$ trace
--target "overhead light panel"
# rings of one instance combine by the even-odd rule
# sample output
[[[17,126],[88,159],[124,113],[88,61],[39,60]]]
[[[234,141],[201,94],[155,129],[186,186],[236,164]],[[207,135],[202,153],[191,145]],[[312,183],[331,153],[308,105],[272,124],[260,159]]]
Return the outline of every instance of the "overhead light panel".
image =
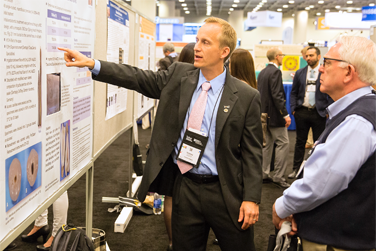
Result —
[[[179,0],[179,2],[185,2],[185,0]]]
[[[231,8],[228,10],[232,11],[235,9]]]
[[[294,1],[290,1],[287,3],[291,4],[294,4]]]
[[[340,6],[335,6],[336,9],[340,9],[342,7]]]
[[[276,10],[280,12],[283,10],[280,8],[278,9]]]
[[[295,15],[296,14],[292,14],[293,18]]]
[[[322,14],[320,13],[316,13],[317,16],[320,16]]]
[[[318,1],[318,4],[324,4],[324,1],[320,0],[322,1]]]
[[[239,3],[239,0],[234,0],[234,3]]]
[[[352,4],[354,2],[352,1],[347,1],[347,4]]]
[[[182,9],[186,11],[187,9],[188,11],[188,7],[186,7]]]
[[[187,5],[188,4],[184,3],[180,5],[183,7],[186,7]]]
[[[236,4],[232,4],[232,7],[236,8],[238,5]]]
[[[312,8],[316,7],[313,5],[308,6],[311,8]]]
[[[185,11],[185,14],[190,14],[190,11]]]
[[[262,3],[266,3],[268,1],[266,0],[262,0]]]
[[[283,8],[288,8],[288,5],[283,5]]]
[[[330,12],[330,9],[326,9],[325,11],[326,13]]]
[[[310,10],[310,7],[306,7],[305,10]]]
[[[208,2],[207,5],[207,6],[211,6],[213,4]]]
[[[370,3],[369,6],[375,6],[375,4],[374,3]]]

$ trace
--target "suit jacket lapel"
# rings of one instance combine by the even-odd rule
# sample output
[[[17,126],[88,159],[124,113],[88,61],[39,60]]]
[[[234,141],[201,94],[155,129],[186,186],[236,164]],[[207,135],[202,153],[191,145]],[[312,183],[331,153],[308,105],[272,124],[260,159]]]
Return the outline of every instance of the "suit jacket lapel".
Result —
[[[307,65],[304,69],[303,74],[301,76],[302,87],[303,97],[305,96],[306,89],[307,75],[308,71],[308,67]]]
[[[227,68],[226,79],[222,96],[218,108],[216,123],[215,144],[215,148],[217,149],[222,130],[228,117],[233,109],[238,97],[234,94],[237,93],[237,89],[231,78],[231,76],[228,69]],[[229,111],[225,112],[226,108]]]
[[[199,69],[198,69],[191,71],[187,72],[187,75],[182,78],[181,81],[180,90],[179,111],[178,119],[179,123],[179,128],[183,127],[184,120],[191,101],[192,96],[195,89],[197,87],[199,75]]]

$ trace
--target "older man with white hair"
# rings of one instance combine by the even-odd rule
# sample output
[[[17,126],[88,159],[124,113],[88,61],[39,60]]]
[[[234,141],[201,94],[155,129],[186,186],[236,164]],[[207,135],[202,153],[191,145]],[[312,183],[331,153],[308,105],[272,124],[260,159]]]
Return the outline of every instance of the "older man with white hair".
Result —
[[[273,222],[278,229],[285,220],[292,221],[292,232],[298,234],[302,239],[304,251],[349,250],[375,250],[375,192],[376,128],[376,95],[370,86],[376,84],[376,44],[363,37],[342,37],[338,44],[332,47],[324,57],[324,64],[320,66],[321,78],[321,91],[328,94],[335,102],[328,107],[329,118],[326,128],[317,141],[313,150],[303,168],[304,175],[300,174],[301,178],[295,181],[273,205]]]

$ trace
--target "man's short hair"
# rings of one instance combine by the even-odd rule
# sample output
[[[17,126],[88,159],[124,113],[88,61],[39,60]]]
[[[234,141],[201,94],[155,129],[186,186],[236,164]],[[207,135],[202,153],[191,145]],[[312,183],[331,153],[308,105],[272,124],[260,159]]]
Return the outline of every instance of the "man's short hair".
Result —
[[[319,56],[320,54],[320,52],[319,48],[318,48],[314,46],[311,46],[307,48],[306,52],[309,50],[314,49],[316,51],[316,55]]]
[[[226,21],[222,19],[214,17],[210,17],[204,20],[205,23],[217,23],[221,25],[221,29],[222,33],[220,37],[219,38],[220,46],[221,48],[225,47],[229,47],[230,48],[230,52],[226,58],[224,59],[224,63],[228,59],[234,50],[235,50],[237,41],[237,36],[236,32],[232,26]]]
[[[280,49],[278,47],[274,47],[272,48],[267,51],[267,55],[266,55],[269,61],[275,60],[278,53],[279,53]]]
[[[308,47],[304,47],[301,51],[301,53],[304,53],[305,54],[308,49]]]
[[[175,51],[174,45],[171,43],[168,42],[164,44],[163,48],[163,52],[166,53],[168,50],[170,53]]]
[[[363,82],[372,85],[376,85],[376,46],[374,42],[364,37],[352,36],[343,36],[339,42],[340,48],[339,46],[338,52],[340,55],[341,59],[348,62],[355,67],[356,72],[358,72],[359,79]],[[345,67],[349,64],[343,62],[339,65],[342,67]]]

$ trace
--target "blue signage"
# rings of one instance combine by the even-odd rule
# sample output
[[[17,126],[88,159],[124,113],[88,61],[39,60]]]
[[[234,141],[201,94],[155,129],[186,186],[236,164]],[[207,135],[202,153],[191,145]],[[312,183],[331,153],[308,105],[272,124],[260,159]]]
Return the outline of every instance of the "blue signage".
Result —
[[[186,25],[184,26],[185,30],[185,35],[197,35],[197,33],[199,29],[201,26],[202,25],[197,26],[199,25],[193,25],[195,26],[190,25]]]
[[[376,6],[366,6],[362,7],[362,21],[375,21],[376,19]]]
[[[107,6],[107,12],[108,18],[109,18],[123,25],[128,26],[129,26],[129,15],[127,11],[121,8],[116,4],[110,1],[108,5]]]

